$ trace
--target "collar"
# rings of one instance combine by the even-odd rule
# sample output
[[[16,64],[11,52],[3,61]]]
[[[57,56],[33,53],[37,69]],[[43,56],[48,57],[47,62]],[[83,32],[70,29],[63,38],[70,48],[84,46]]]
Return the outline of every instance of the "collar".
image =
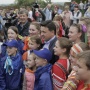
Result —
[[[53,36],[49,41],[45,41],[45,44],[47,44],[51,42],[56,36]]]

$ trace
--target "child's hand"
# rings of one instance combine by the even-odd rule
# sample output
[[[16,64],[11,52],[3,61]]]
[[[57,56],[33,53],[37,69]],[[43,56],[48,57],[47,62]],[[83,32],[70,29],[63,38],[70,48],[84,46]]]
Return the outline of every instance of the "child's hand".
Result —
[[[75,78],[78,80],[80,80],[79,75],[78,76],[77,71],[78,67],[77,66],[73,66],[72,68],[76,73],[75,74]]]

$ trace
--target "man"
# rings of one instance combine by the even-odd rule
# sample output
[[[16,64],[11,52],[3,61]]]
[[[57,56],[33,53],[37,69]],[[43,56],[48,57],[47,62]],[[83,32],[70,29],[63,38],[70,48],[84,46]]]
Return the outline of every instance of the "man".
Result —
[[[75,5],[74,10],[70,16],[71,22],[71,24],[76,23],[77,24],[78,23],[80,18],[81,18],[82,14],[80,11],[78,6],[76,6]]]
[[[46,7],[46,9],[45,7],[43,11],[46,17],[46,20],[52,20],[52,15],[51,4],[48,4]]]
[[[19,21],[17,25],[18,31],[21,36],[28,36],[29,34],[28,30],[29,32],[29,27],[30,23],[28,21],[28,11],[24,9],[20,11],[19,14]]]
[[[55,34],[56,34],[56,27],[54,23],[50,20],[48,20],[41,23],[41,36],[44,41],[44,45],[43,48],[47,48],[48,49],[52,52],[53,56],[51,61],[49,62],[52,64],[53,64],[57,61],[55,60],[58,60],[58,57],[55,56],[54,53],[53,49],[57,40],[57,38]]]

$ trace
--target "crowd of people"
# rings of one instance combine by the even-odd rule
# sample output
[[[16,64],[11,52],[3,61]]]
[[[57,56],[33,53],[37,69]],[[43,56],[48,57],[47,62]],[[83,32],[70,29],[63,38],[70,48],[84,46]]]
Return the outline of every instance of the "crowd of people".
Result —
[[[52,10],[51,5],[52,4],[49,4],[43,9],[36,3],[31,7],[16,9],[11,8],[10,10],[8,9],[0,9],[0,90],[90,90],[90,37],[90,0],[89,1],[84,3],[83,4],[81,0],[79,5],[74,1],[71,2],[70,7],[69,5],[65,5],[63,10],[57,5],[56,4]]]

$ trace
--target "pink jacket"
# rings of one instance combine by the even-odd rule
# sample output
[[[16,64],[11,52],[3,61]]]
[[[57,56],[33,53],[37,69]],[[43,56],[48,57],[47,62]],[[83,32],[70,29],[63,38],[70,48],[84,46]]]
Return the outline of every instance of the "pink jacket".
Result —
[[[35,75],[34,75],[33,71],[29,70],[31,69],[26,69],[25,71],[23,84],[23,90],[33,90],[34,88]]]

